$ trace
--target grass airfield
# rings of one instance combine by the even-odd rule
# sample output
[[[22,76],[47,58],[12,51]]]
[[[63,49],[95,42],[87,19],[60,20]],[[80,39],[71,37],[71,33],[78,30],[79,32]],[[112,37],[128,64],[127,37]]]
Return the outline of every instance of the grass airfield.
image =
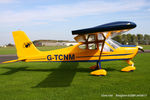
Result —
[[[16,48],[14,47],[8,47],[4,48],[0,48],[0,55],[5,55],[12,54],[16,54]],[[52,46],[48,47],[44,46],[46,47],[37,47],[39,50],[44,51],[48,51],[62,48],[65,48],[67,46]]]
[[[77,63],[72,63],[44,62],[28,62],[30,63],[21,62],[5,64],[0,64],[0,100],[90,100],[111,99],[109,100],[116,99],[141,99],[145,100],[145,99],[149,100],[150,90],[150,53],[141,53],[136,56],[133,60],[137,69],[133,72],[121,72],[120,69],[127,66],[126,62],[122,61],[118,61],[104,62],[102,63],[102,67],[108,71],[108,75],[103,77],[101,76],[91,76],[89,73],[92,71],[88,68],[91,66],[96,64],[94,63],[87,63],[83,62]],[[123,97],[123,98],[114,96],[117,94],[144,94],[148,95],[144,97]],[[9,49],[5,54],[16,54],[14,49]],[[113,94],[113,97],[103,97],[102,94],[106,95]],[[38,48],[41,50],[46,50],[50,48]],[[4,51],[3,53],[0,47],[0,54],[4,54]],[[58,47],[52,47],[55,49]]]

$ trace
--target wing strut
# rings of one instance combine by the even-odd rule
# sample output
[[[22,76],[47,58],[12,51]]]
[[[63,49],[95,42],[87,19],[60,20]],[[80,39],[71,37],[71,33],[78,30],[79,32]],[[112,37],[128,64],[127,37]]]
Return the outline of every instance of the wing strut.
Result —
[[[101,58],[104,46],[106,38],[104,34],[102,32],[102,35],[104,39],[102,42],[102,46],[100,52],[99,61],[98,59],[97,67],[99,64],[99,69],[101,69]]]

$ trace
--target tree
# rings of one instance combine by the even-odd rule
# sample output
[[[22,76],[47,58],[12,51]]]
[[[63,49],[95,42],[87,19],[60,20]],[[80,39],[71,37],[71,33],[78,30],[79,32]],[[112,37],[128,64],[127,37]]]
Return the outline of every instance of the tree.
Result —
[[[150,35],[145,34],[144,37],[144,44],[147,45],[150,43]]]
[[[129,34],[127,34],[128,44],[132,44],[133,39],[132,41],[132,36],[129,32]]]
[[[138,41],[137,36],[133,34],[132,37],[131,41],[132,39],[132,44],[137,45],[138,45]]]
[[[8,46],[13,47],[15,45],[10,43],[5,46]]]
[[[144,43],[143,39],[144,41],[143,35],[141,34],[137,34],[138,42],[138,44],[143,44]]]
[[[123,36],[119,35],[113,38],[113,39],[118,42],[121,43],[122,43],[122,37]]]
[[[123,45],[128,44],[128,41],[127,36],[128,35],[124,34],[123,33],[122,37],[121,41],[122,39],[122,44],[125,44]]]
[[[148,43],[150,46],[150,35],[148,35],[149,39],[149,43]]]

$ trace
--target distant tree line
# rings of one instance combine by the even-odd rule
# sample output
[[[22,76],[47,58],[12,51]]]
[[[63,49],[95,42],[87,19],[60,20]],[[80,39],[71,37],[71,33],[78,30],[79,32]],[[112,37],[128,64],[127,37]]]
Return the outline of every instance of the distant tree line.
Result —
[[[144,34],[140,34],[134,35],[136,34],[132,34],[128,33],[130,34],[125,34],[119,35],[113,38],[115,40],[120,43],[126,45],[124,44],[135,45],[150,45],[150,35],[146,34],[142,35]]]

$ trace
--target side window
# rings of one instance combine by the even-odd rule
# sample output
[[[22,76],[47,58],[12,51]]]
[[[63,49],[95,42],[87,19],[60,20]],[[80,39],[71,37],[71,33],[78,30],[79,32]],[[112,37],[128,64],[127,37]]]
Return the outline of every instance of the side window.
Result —
[[[78,42],[85,42],[85,39],[83,35],[79,36],[76,36],[74,39]]]
[[[98,36],[98,40],[104,40],[104,36],[103,38],[102,34],[99,33]]]
[[[102,43],[99,43],[99,49],[100,51],[102,47]]]
[[[105,43],[104,45],[103,52],[113,52],[113,50]],[[100,51],[102,47],[102,43],[99,43],[99,49]]]
[[[86,49],[86,44],[82,44],[78,46],[80,47],[78,48],[82,49]]]
[[[95,35],[89,35],[88,38],[88,42],[92,42],[96,40]]]
[[[92,50],[97,49],[97,47],[95,43],[91,43],[89,44],[88,45],[88,49]]]

